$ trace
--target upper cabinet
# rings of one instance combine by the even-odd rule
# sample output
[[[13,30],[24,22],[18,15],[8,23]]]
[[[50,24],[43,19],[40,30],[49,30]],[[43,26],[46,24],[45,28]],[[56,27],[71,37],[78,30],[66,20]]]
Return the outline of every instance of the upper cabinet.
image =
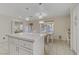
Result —
[[[23,21],[19,20],[15,20],[11,21],[11,32],[14,33],[19,33],[23,32]]]

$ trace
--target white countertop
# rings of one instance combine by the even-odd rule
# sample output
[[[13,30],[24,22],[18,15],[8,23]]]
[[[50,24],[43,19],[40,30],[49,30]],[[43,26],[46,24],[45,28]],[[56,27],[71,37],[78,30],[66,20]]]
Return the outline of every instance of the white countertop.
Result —
[[[19,33],[15,34],[6,34],[6,35],[14,38],[27,40],[33,42],[35,41],[33,40],[40,39],[43,35],[44,34],[36,33]]]

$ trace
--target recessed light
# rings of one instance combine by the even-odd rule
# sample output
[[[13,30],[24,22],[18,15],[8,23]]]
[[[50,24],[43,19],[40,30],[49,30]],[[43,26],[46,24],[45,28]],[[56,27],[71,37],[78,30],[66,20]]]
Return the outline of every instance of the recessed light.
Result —
[[[39,3],[39,5],[42,5],[42,3]]]
[[[29,8],[24,8],[27,10],[29,10]]]

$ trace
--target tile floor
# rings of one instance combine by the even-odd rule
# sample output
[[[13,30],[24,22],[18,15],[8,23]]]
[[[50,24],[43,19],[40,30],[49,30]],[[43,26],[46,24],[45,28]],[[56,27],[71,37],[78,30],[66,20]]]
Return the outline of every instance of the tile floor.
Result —
[[[45,54],[48,55],[74,55],[74,54],[71,49],[70,50],[68,43],[67,45],[66,41],[58,40],[54,40],[53,43],[46,44],[45,47]]]

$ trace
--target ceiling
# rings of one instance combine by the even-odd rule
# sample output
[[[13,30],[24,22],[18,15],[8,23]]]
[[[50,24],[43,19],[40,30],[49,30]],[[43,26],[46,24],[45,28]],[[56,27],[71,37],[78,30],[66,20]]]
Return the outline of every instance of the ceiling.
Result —
[[[70,8],[75,4],[67,3],[41,3],[43,4],[37,3],[5,3],[3,4],[4,3],[0,4],[0,14],[1,14],[14,17],[20,17],[24,18],[29,17],[35,17],[35,14],[41,12],[42,12],[46,13],[48,17],[51,16],[68,16],[70,12]]]

